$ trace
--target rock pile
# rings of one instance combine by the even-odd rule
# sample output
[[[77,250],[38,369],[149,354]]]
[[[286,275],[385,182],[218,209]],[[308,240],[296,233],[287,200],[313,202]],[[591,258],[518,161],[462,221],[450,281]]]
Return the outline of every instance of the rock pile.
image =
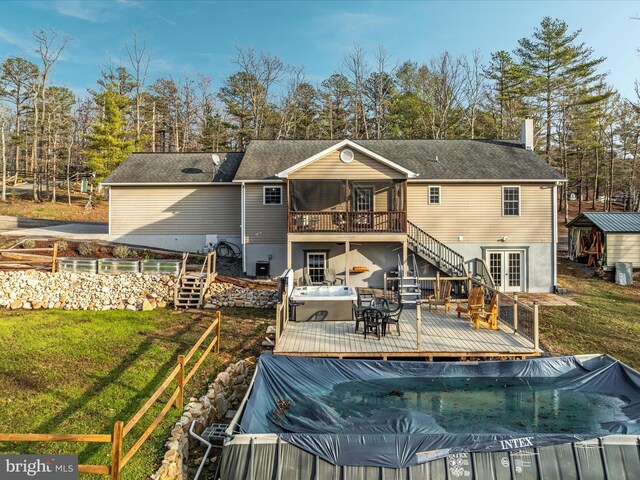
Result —
[[[55,274],[33,270],[6,272],[0,270],[0,307],[15,309],[45,309],[86,310],[152,310],[157,307],[163,308],[172,297],[175,277],[167,275],[150,275],[136,274],[102,275],[83,273],[60,272]]]
[[[277,302],[277,294],[276,290],[259,290],[243,287],[221,282],[213,282],[209,292],[205,297],[205,303],[204,308],[209,308],[216,309],[222,307],[238,307],[261,308],[274,308]]]
[[[226,370],[220,373],[209,387],[207,393],[198,399],[192,397],[189,403],[185,406],[183,414],[175,424],[165,445],[167,449],[159,469],[150,477],[154,480],[184,480],[188,478],[186,465],[189,455],[201,454],[201,444],[196,440],[190,437],[188,432],[192,422],[196,424],[194,428],[195,433],[200,434],[209,425],[213,423],[229,423],[231,414],[235,413],[233,409],[238,407],[248,388],[255,367],[256,359],[252,357],[230,365]]]

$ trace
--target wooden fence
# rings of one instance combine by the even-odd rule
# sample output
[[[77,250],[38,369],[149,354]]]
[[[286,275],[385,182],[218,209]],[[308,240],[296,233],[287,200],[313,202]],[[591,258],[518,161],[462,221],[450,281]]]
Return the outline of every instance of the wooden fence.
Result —
[[[220,349],[221,318],[220,311],[217,311],[215,319],[186,355],[178,355],[177,364],[164,381],[132,418],[126,424],[122,421],[115,421],[112,434],[0,434],[0,442],[60,442],[83,443],[108,443],[112,444],[111,465],[79,465],[78,473],[83,474],[90,474],[107,475],[112,480],[120,480],[122,470],[144,443],[174,405],[181,410],[184,406],[184,388],[192,378],[214,347],[218,354]],[[160,412],[127,452],[123,454],[123,440],[131,431],[165,391],[169,388],[175,379],[175,386],[173,392]],[[215,335],[194,365],[187,374],[187,367],[195,354],[201,346],[214,331]]]
[[[17,248],[24,242],[22,241],[7,249],[0,249],[0,269],[7,270],[15,270],[34,269],[50,271],[55,274],[58,250],[58,242],[54,243],[53,247],[45,248]]]

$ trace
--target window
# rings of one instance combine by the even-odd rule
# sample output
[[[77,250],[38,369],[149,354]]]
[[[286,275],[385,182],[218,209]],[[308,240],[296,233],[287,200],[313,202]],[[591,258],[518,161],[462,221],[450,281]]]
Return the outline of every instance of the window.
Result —
[[[327,252],[306,252],[306,256],[307,272],[312,283],[315,284],[320,284],[324,281],[325,277],[326,261]]]
[[[429,186],[428,195],[428,203],[431,204],[440,204],[440,186]]]
[[[282,205],[282,186],[277,186],[269,187],[265,186],[263,189],[263,205]]]
[[[520,216],[520,186],[503,186],[503,216]]]

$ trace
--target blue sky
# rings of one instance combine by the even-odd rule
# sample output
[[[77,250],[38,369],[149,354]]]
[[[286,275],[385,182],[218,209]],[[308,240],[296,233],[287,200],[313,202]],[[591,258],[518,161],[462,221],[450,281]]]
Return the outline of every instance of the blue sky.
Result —
[[[51,28],[70,37],[71,41],[52,74],[52,82],[68,86],[78,94],[86,95],[86,89],[94,87],[100,71],[112,57],[115,62],[126,60],[126,43],[131,41],[135,30],[140,40],[145,40],[152,53],[151,75],[181,77],[199,72],[212,77],[216,88],[234,69],[235,46],[256,48],[279,56],[288,64],[305,66],[306,78],[315,84],[340,68],[342,56],[356,43],[371,51],[379,44],[384,45],[397,63],[406,60],[425,61],[446,49],[453,54],[469,53],[478,48],[486,61],[493,50],[514,50],[519,38],[530,35],[543,17],[548,15],[565,20],[572,29],[583,29],[580,39],[595,50],[596,55],[608,57],[603,68],[611,73],[610,82],[625,96],[632,97],[634,80],[640,77],[640,22],[629,18],[640,15],[640,2],[548,2],[466,1],[453,2],[405,1],[381,2],[359,1],[238,2],[121,0],[117,1],[0,1],[0,60],[12,55],[28,55],[34,62],[32,29]]]

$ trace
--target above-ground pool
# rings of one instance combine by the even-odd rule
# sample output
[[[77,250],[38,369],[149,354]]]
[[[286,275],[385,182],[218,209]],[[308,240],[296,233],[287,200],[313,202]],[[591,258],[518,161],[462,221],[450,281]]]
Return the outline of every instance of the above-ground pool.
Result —
[[[345,286],[305,286],[294,288],[290,297],[290,300],[294,306],[295,310],[295,321],[351,320],[352,315],[352,303],[357,300],[357,293],[355,287]]]
[[[630,447],[625,468],[640,474],[638,442],[640,435],[640,374],[607,356],[541,358],[522,361],[457,362],[449,363],[371,361],[275,356],[262,356],[257,367],[252,388],[227,432],[234,437],[227,441],[223,455],[223,479],[243,478],[237,469],[253,458],[262,458],[260,469],[269,478],[271,468],[282,471],[287,461],[282,452],[290,452],[294,464],[312,465],[316,472],[320,464],[333,474],[315,478],[340,478],[340,468],[364,468],[355,478],[367,478],[376,469],[415,470],[394,478],[418,475],[425,464],[444,461],[448,469],[462,458],[469,467],[470,455],[503,455],[491,469],[504,467],[509,476],[501,476],[494,472],[495,478],[512,478],[518,472],[512,468],[518,452],[551,452],[567,464],[564,473],[548,478],[573,477],[568,473],[584,460],[586,469],[607,468],[584,453],[589,443],[615,440]],[[246,453],[247,440],[253,452]],[[494,478],[470,475],[465,478]],[[597,456],[606,453],[591,449]],[[520,474],[525,463],[519,462]]]

